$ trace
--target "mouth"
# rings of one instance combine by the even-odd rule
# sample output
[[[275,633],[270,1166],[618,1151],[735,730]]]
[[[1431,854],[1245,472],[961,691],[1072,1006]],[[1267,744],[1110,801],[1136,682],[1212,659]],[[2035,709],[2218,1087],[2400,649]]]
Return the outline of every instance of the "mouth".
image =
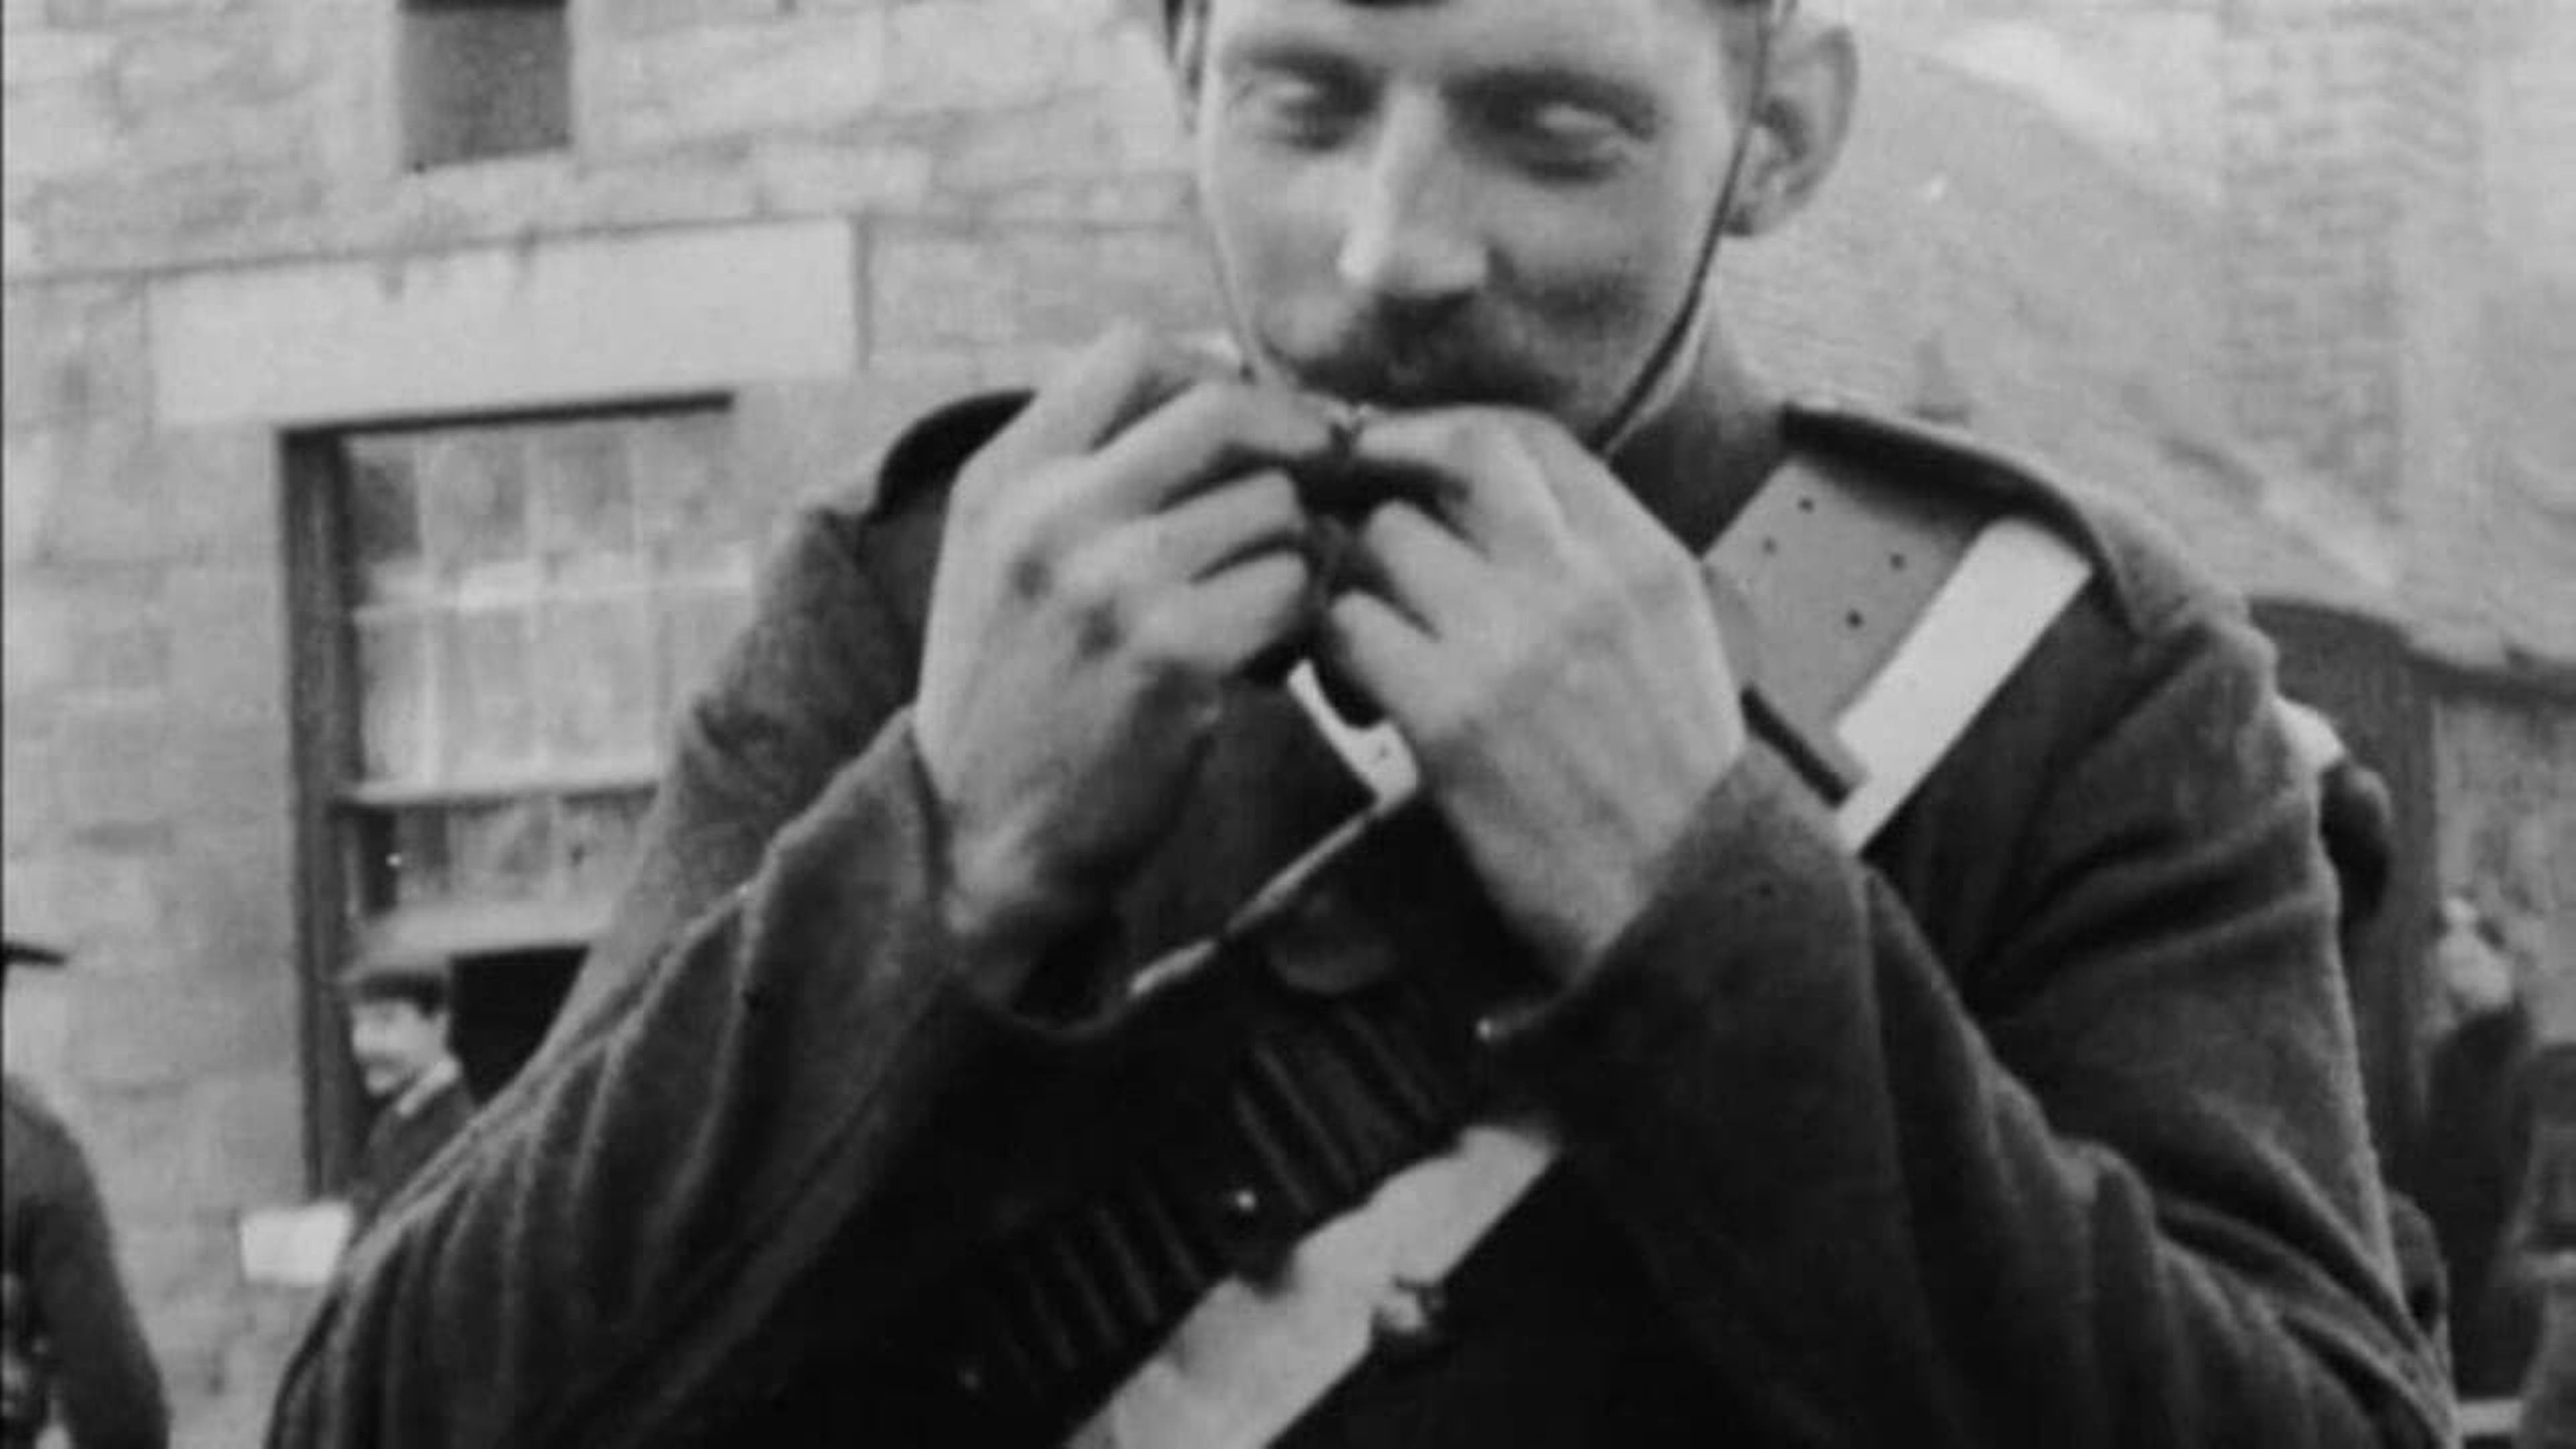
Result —
[[[1350,405],[1390,412],[1477,405],[1543,408],[1548,394],[1537,370],[1515,364],[1517,353],[1494,338],[1456,328],[1404,327],[1370,324],[1314,340],[1322,345],[1290,346],[1277,337],[1261,337],[1258,350],[1278,372],[1300,389]]]

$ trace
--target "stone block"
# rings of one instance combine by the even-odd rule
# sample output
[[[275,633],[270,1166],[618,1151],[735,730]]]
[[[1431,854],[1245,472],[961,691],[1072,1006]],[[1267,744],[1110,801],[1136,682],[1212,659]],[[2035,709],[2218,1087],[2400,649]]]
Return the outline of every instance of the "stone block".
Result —
[[[876,230],[866,251],[869,345],[874,353],[965,347],[1006,342],[1019,333],[1019,263],[998,240],[981,238],[959,230],[935,231],[888,227]]]
[[[290,741],[285,730],[274,722],[227,723],[193,721],[175,722],[165,739],[169,796],[166,818],[197,824],[243,823],[292,814],[294,796]]]
[[[87,567],[155,564],[176,556],[181,545],[172,528],[173,519],[160,494],[153,436],[140,421],[105,419],[86,426],[64,426],[26,434],[8,455],[13,474],[5,487],[27,495],[19,507],[27,532],[15,546],[27,548],[30,557],[54,566]]]
[[[187,943],[209,978],[247,989],[271,989],[296,977],[296,881],[290,818],[282,812],[270,821],[189,822],[176,829],[166,891],[167,929],[171,940]]]
[[[229,1072],[192,1083],[188,1102],[197,1122],[190,1139],[192,1204],[227,1221],[240,1211],[257,1204],[287,1200],[299,1194],[303,1179],[301,1082],[294,1068],[293,1037],[277,1040],[276,1049],[261,1069]],[[291,996],[294,977],[281,971],[271,979],[272,993]]]
[[[789,0],[621,0],[614,4],[597,7],[593,13],[600,28],[606,35],[624,37],[769,19],[798,7]]]
[[[227,1288],[238,1275],[228,1260],[228,1244],[208,1214],[194,1211],[166,1195],[158,1198],[137,1197],[129,1184],[135,1175],[120,1168],[113,1191],[102,1185],[109,1202],[112,1230],[117,1233],[120,1264],[138,1306],[202,1299]],[[107,1178],[105,1158],[124,1155],[113,1150],[118,1137],[103,1133],[92,1148],[94,1168]],[[179,1094],[167,1094],[182,1111],[186,1100]]]
[[[167,937],[173,861],[167,850],[144,845],[111,847],[70,843],[12,863],[10,916],[80,958],[78,995],[97,981],[137,969],[133,963],[152,954]]]
[[[164,97],[148,108],[130,101],[121,110],[124,122],[116,135],[114,153],[102,167],[120,179],[177,177],[201,186],[204,174],[234,167],[252,171],[269,184],[304,171],[315,145],[311,110],[299,93],[269,98],[211,98],[206,95]]]
[[[908,142],[873,138],[863,141],[845,136],[772,136],[758,139],[736,168],[748,180],[762,210],[778,214],[875,213],[918,210],[933,200],[934,164],[930,150]]]
[[[169,682],[172,662],[170,631],[152,612],[125,599],[100,607],[94,598],[85,600],[75,615],[62,621],[61,628],[72,654],[72,667],[64,683],[67,695],[143,695],[157,697]]]
[[[28,211],[34,237],[31,267],[152,271],[306,254],[319,250],[329,235],[324,178],[300,158],[291,161],[209,157],[197,163],[156,170],[114,170],[88,186],[49,188]]]
[[[11,281],[0,306],[0,411],[10,432],[43,425],[143,418],[150,398],[143,288],[134,282],[85,280],[74,282]],[[8,122],[13,135],[19,119],[13,107]]]
[[[29,852],[55,845],[64,827],[65,814],[56,749],[61,734],[54,721],[40,716],[51,711],[32,705],[14,686],[5,693],[6,729],[0,729],[0,812],[0,850],[12,863],[24,859]],[[11,921],[20,921],[20,905],[11,905]]]
[[[178,555],[214,564],[253,566],[273,573],[282,567],[284,526],[279,510],[282,455],[277,432],[254,424],[225,427],[172,428],[157,430],[152,440],[151,460]]]
[[[18,182],[75,180],[102,170],[117,158],[125,125],[106,86],[95,78],[9,86],[5,134],[0,134],[0,162]]]
[[[872,462],[903,428],[935,406],[974,390],[978,381],[973,368],[957,357],[886,358],[851,380],[826,383],[768,385],[737,396],[739,487],[762,495],[766,509],[781,515],[800,502],[823,496],[842,496],[866,483]]]
[[[1086,51],[1098,51],[1104,44],[1100,19],[1088,5],[1030,5],[1007,0],[914,0],[890,10],[885,37],[888,83],[883,103],[891,112],[975,112],[1031,104],[1059,91],[1086,65]]]
[[[178,771],[169,751],[170,722],[155,703],[86,702],[65,708],[53,753],[64,824],[75,831],[94,832],[122,827],[155,826],[166,821],[174,805]]]
[[[683,151],[624,151],[582,168],[562,186],[554,199],[538,204],[540,213],[560,218],[563,226],[576,229],[617,229],[749,219],[764,214],[758,179],[737,153],[738,145],[729,141]]]
[[[1170,332],[1192,332],[1219,325],[1210,261],[1194,237],[1172,228],[1078,230],[1055,238],[1033,232],[1026,247],[1020,335],[1029,339],[1074,341],[1088,337],[1116,318],[1133,319]]]
[[[31,569],[14,569],[7,585],[7,607],[0,611],[0,680],[15,711],[27,711],[45,707],[75,676],[80,666],[70,633],[79,613],[70,584],[58,575],[43,575]]]
[[[881,11],[839,15],[785,17],[757,23],[700,26],[631,38],[602,61],[607,102],[600,116],[603,142],[613,148],[648,147],[707,137],[819,129],[844,123],[874,108],[887,82],[885,20]]]
[[[65,29],[119,29],[140,24],[164,24],[194,16],[210,16],[232,8],[235,0],[44,0],[45,19],[52,26]]]
[[[253,565],[190,565],[170,570],[162,597],[171,652],[170,700],[177,716],[195,725],[256,726],[284,738],[287,726],[288,658],[284,581],[276,568]]]
[[[25,89],[87,81],[103,81],[112,74],[120,45],[115,37],[96,34],[32,28],[10,35],[5,47],[0,47],[0,81],[11,94],[13,122],[18,93]]]
[[[396,263],[332,262],[178,275],[153,283],[151,371],[162,417],[173,423],[334,421],[395,413],[594,402],[603,397],[725,388],[764,378],[835,375],[850,369],[858,342],[849,228],[836,220],[674,230],[412,256]]]
[[[88,982],[73,1004],[72,1065],[79,1095],[54,1102],[81,1141],[120,1244],[120,1256],[134,1276],[129,1281],[138,1299],[148,1302],[169,1297],[192,1278],[212,1271],[206,1243],[193,1224],[186,1183],[187,1139],[192,1127],[185,1084],[167,1080],[144,1086],[99,1079],[94,1052],[113,1048],[87,1031],[92,999],[107,988]]]
[[[1174,170],[1179,166],[1178,128],[1167,119],[1150,138],[1128,134],[1089,96],[1078,96],[1002,112],[979,114],[958,128],[940,149],[936,175],[943,191],[1008,192],[1031,185],[1059,187],[1073,180],[1094,180],[1152,170]]]
[[[154,1103],[151,1113],[172,1113],[182,1120],[162,1125],[156,1114],[144,1125],[172,1135],[151,1171],[164,1175],[159,1185],[184,1204],[201,1200],[189,1191],[193,1159],[187,1142],[204,1124],[192,1098],[207,1081],[229,1074],[259,1071],[293,1059],[297,1040],[292,978],[282,978],[273,991],[250,991],[234,980],[208,979],[210,968],[183,955],[160,968],[162,979],[136,980],[104,977],[88,984],[72,1009],[72,1046],[79,1078],[97,1092]]]

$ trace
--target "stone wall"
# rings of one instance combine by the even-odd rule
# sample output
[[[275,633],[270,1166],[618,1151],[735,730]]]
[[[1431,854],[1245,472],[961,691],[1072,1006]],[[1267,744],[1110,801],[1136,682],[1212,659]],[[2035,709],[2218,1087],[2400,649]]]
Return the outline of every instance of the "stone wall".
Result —
[[[234,1242],[239,1214],[305,1194],[280,455],[285,428],[401,412],[615,399],[690,383],[730,392],[743,477],[788,503],[843,478],[900,419],[961,388],[1027,371],[1116,311],[1194,321],[1206,270],[1180,237],[1153,46],[1109,4],[580,3],[575,150],[414,175],[392,166],[393,5],[293,0],[222,4],[9,3],[6,25],[5,730],[5,891],[10,926],[75,948],[75,972],[12,989],[7,1059],[39,1081],[89,1143],[186,1444],[252,1443],[301,1298],[243,1283]],[[841,273],[776,277],[845,328],[828,358],[762,370],[757,337],[664,335],[646,352],[699,360],[693,379],[587,369],[575,346],[514,392],[455,359],[457,307],[401,309],[400,298],[479,286],[506,319],[547,288],[631,277],[610,254],[622,238],[706,234],[765,279],[757,236],[714,224],[825,218]],[[352,360],[325,363],[279,298],[316,289]],[[578,345],[601,319],[561,328]]]

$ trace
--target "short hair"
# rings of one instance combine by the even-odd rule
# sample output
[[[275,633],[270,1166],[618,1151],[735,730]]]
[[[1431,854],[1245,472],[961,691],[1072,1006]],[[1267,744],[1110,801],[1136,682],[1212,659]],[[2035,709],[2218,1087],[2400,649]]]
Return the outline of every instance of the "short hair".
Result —
[[[1771,16],[1775,23],[1786,20],[1799,6],[1799,0],[1705,0],[1715,9],[1760,10]],[[1212,0],[1161,0],[1162,22],[1167,41],[1175,35],[1184,12],[1191,7],[1204,8]],[[1345,3],[1371,8],[1394,8],[1409,4],[1436,3],[1436,0],[1344,0]]]

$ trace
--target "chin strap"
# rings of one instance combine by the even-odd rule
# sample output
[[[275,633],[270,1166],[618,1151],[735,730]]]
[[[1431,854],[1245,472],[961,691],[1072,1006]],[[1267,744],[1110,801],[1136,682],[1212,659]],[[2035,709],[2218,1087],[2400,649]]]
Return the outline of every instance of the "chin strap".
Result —
[[[1714,269],[1731,218],[1769,83],[1771,61],[1777,35],[1795,11],[1795,0],[1762,0],[1755,47],[1748,68],[1745,104],[1716,201],[1704,229],[1688,296],[1617,406],[1584,441],[1598,456],[1611,457],[1675,399],[1692,377],[1692,361],[1703,346],[1712,320],[1716,281]]]

